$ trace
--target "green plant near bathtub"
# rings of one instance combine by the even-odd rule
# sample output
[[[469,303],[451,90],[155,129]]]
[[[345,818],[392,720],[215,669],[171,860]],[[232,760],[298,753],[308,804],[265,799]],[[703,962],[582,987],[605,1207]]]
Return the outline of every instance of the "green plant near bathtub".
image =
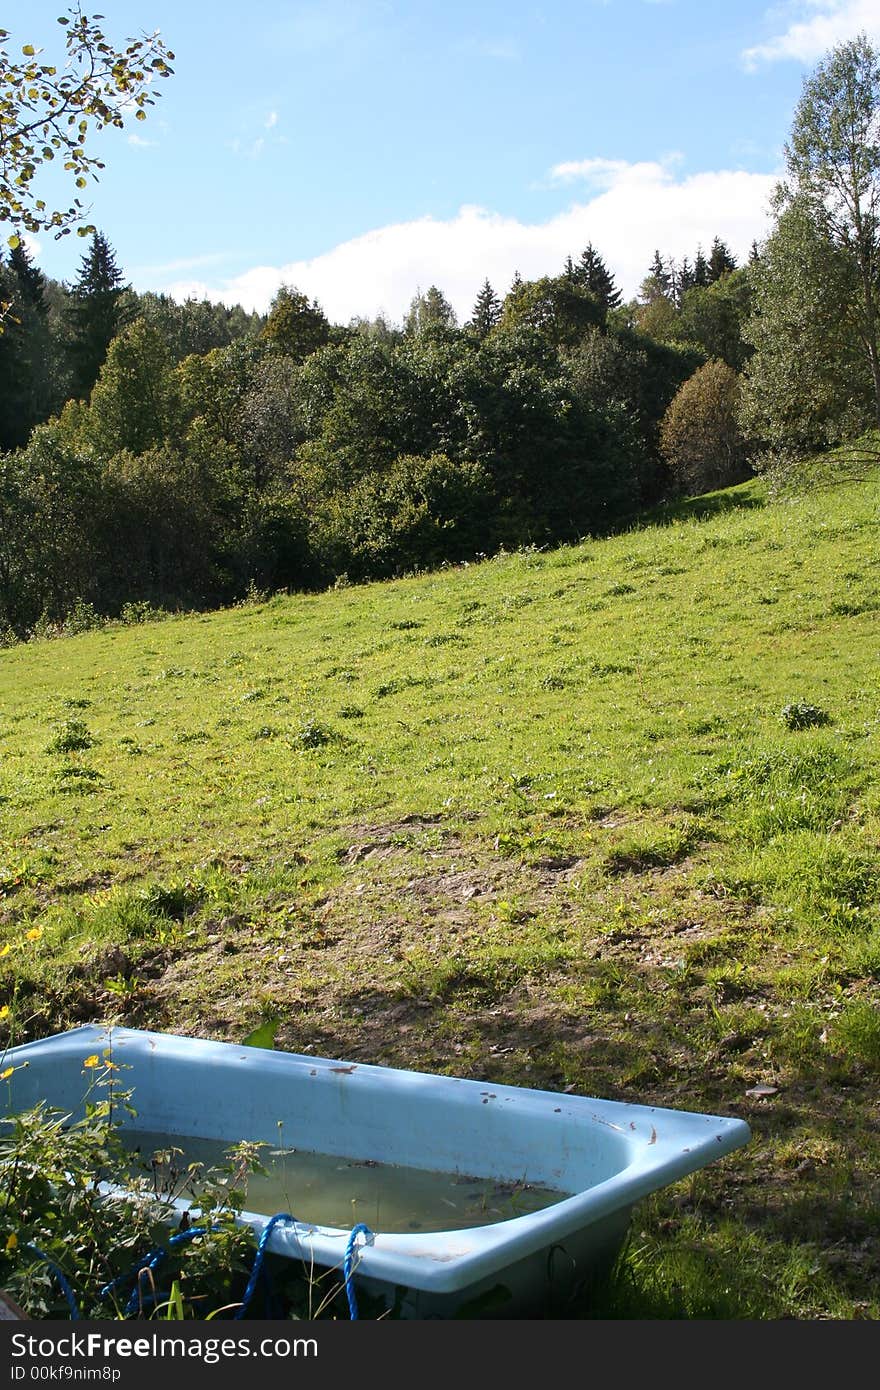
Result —
[[[0,1285],[31,1318],[68,1318],[74,1303],[80,1317],[96,1319],[174,1315],[203,1319],[236,1305],[253,1261],[254,1243],[250,1230],[236,1224],[248,1171],[258,1164],[254,1145],[231,1151],[229,1166],[203,1172],[193,1164],[162,1184],[149,1175],[133,1175],[114,1115],[130,1102],[108,1057],[84,1058],[88,1089],[83,1113],[79,1119],[41,1103],[0,1123]],[[173,1198],[185,1194],[193,1214],[182,1219],[205,1225],[205,1234],[171,1246],[168,1239],[183,1227]],[[146,1254],[162,1247],[167,1252],[154,1269],[137,1277],[135,1270]],[[100,1179],[112,1179],[118,1191],[109,1199],[100,1186]]]

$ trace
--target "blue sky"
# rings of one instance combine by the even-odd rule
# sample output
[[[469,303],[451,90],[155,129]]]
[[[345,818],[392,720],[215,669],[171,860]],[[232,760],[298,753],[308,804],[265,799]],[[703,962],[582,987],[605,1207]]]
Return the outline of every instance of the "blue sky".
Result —
[[[108,236],[126,276],[138,289],[210,297],[265,310],[281,282],[315,295],[335,322],[379,312],[399,321],[414,293],[436,282],[465,317],[485,276],[503,293],[516,269],[526,277],[554,272],[592,240],[628,295],[636,292],[655,248],[679,258],[720,234],[740,257],[767,231],[767,199],[782,166],[782,150],[804,77],[832,45],[863,30],[880,43],[880,0],[578,0],[288,0],[212,0],[106,0],[104,28],[113,41],[157,28],[176,55],[175,70],[146,121],[94,137],[107,168],[88,192],[91,219]],[[32,0],[15,11],[8,48],[35,41],[57,56],[63,5]],[[70,281],[76,273],[84,243],[41,235],[34,250],[45,272]],[[54,184],[46,178],[40,191],[51,198]]]

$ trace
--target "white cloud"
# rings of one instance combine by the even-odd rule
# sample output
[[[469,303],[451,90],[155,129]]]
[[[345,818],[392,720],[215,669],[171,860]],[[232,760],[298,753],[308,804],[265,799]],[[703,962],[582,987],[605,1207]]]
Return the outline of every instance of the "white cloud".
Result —
[[[273,110],[268,115],[264,123],[265,129],[270,130],[274,128],[277,124],[279,119],[278,112]]]
[[[128,144],[137,148],[146,148],[155,146],[156,142],[142,137],[134,133],[128,135]]]
[[[740,260],[745,259],[753,239],[760,239],[768,229],[768,201],[777,176],[724,170],[676,178],[667,164],[587,160],[580,163],[590,178],[601,172],[603,184],[592,196],[543,222],[528,223],[474,206],[464,206],[448,221],[430,217],[378,228],[311,259],[274,266],[257,266],[234,278],[214,282],[186,280],[161,285],[175,299],[193,295],[265,311],[282,282],[295,286],[320,302],[331,321],[344,322],[355,316],[371,317],[380,311],[399,322],[415,293],[437,283],[463,319],[468,316],[481,283],[487,276],[499,292],[506,292],[516,270],[526,279],[559,272],[568,254],[576,258],[589,241],[595,245],[627,297],[636,294],[656,247],[665,255],[692,257],[699,243],[707,249],[715,235],[722,237]]]
[[[575,181],[588,183],[597,188],[611,188],[624,179],[631,183],[642,181],[650,184],[665,176],[671,164],[678,162],[681,156],[673,155],[660,163],[649,161],[638,163],[629,163],[625,161],[596,158],[559,163],[550,170],[550,179],[554,182],[570,183]]]
[[[748,70],[755,70],[760,64],[786,59],[810,63],[822,58],[830,49],[865,31],[872,40],[880,40],[880,7],[877,0],[798,0],[792,10],[793,18],[784,31],[744,51],[743,60]]]

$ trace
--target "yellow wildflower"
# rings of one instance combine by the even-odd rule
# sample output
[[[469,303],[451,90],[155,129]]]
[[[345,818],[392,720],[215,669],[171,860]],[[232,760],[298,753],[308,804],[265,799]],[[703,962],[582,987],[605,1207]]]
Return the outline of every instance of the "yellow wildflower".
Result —
[[[39,940],[43,933],[43,928],[39,927],[34,927],[27,931],[26,936],[26,940],[33,942],[34,941]]]
[[[83,1064],[84,1068],[92,1069],[100,1065],[100,1060],[97,1054],[92,1054],[85,1059]]]
[[[14,1066],[9,1066],[0,1073],[0,1081],[8,1079],[13,1073],[15,1069]]]
[[[10,1007],[7,1003],[0,1008],[0,1020],[6,1019],[10,1012]]]
[[[18,1242],[16,1234],[14,1232],[9,1235],[6,1244],[6,1250],[11,1251],[17,1249]]]
[[[0,949],[0,958],[2,958],[9,954],[11,950],[11,944],[7,942]]]

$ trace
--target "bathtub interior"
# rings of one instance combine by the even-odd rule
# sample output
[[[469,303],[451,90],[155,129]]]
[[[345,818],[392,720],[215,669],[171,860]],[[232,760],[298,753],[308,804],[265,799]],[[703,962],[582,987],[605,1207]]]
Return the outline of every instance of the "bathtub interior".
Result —
[[[303,1150],[413,1168],[466,1173],[502,1181],[525,1181],[569,1194],[593,1187],[623,1171],[631,1161],[635,1132],[613,1124],[584,1098],[259,1050],[125,1030],[110,1032],[82,1029],[17,1050],[5,1103],[7,1114],[44,1100],[50,1105],[80,1115],[98,1068],[83,1068],[87,1057],[108,1054],[114,1063],[113,1086],[129,1093],[135,1116],[120,1104],[114,1113],[120,1126],[234,1143],[242,1139],[284,1145]]]

